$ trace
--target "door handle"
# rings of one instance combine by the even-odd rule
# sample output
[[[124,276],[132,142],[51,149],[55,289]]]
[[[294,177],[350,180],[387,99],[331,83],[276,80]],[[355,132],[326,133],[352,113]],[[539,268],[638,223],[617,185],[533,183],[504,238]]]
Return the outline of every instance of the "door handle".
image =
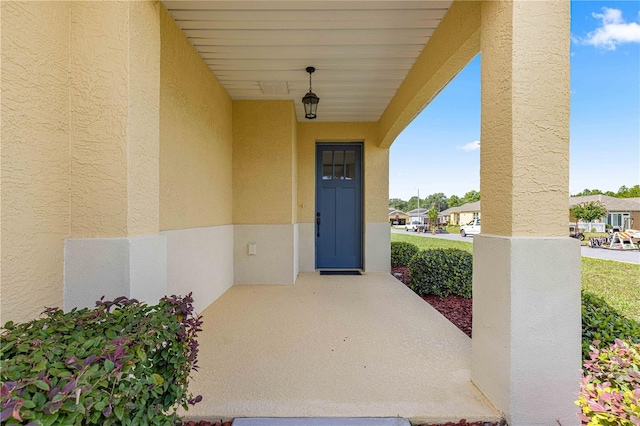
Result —
[[[317,212],[316,225],[317,223],[317,237],[320,237],[320,231],[321,217],[321,213],[319,212]]]

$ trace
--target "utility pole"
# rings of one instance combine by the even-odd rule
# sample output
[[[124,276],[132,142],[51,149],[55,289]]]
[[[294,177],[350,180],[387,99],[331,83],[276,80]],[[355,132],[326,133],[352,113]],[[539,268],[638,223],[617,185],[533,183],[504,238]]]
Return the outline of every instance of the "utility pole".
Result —
[[[421,225],[422,225],[422,219],[420,215],[420,201],[419,192],[419,188],[417,188],[418,200],[417,199],[418,203],[418,220]]]

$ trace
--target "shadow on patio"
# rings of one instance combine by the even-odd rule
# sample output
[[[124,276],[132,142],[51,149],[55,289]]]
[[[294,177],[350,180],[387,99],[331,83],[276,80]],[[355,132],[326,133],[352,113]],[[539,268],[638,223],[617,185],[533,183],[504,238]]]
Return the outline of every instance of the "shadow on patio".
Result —
[[[471,340],[430,306],[387,273],[372,273],[361,276],[321,276],[317,273],[301,273],[294,286],[234,286],[203,312],[204,328],[200,336],[200,369],[190,384],[193,394],[203,394],[203,401],[190,409],[187,419],[226,419],[238,417],[405,417],[413,421],[441,422],[465,418],[469,420],[498,420],[500,415],[470,381]]]

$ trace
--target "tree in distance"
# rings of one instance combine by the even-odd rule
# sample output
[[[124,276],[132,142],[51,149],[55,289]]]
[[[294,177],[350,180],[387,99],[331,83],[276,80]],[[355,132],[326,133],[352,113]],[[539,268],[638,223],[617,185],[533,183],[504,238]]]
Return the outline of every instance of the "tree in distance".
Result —
[[[431,228],[431,230],[435,232],[435,226],[438,218],[439,212],[438,208],[434,205],[433,205],[427,210],[427,215],[429,219],[429,223]]]
[[[571,215],[577,219],[588,223],[588,230],[592,229],[591,228],[591,222],[602,217],[606,216],[608,212],[605,206],[601,202],[597,201],[592,201],[588,202],[584,202],[576,205],[570,209]]]

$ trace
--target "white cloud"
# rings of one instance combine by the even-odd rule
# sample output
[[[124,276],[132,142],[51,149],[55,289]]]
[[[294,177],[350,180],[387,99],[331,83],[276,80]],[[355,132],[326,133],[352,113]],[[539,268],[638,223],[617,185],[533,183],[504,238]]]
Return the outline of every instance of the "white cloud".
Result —
[[[457,146],[456,148],[457,150],[468,151],[474,151],[480,149],[480,141],[475,140],[477,141],[470,142],[462,146]]]
[[[586,38],[580,41],[585,44],[591,45],[609,50],[615,50],[618,44],[627,43],[640,43],[640,25],[636,22],[627,22],[623,19],[621,10],[604,7],[602,9],[603,13],[592,13],[593,17],[601,21],[601,25],[593,31],[588,33]]]

